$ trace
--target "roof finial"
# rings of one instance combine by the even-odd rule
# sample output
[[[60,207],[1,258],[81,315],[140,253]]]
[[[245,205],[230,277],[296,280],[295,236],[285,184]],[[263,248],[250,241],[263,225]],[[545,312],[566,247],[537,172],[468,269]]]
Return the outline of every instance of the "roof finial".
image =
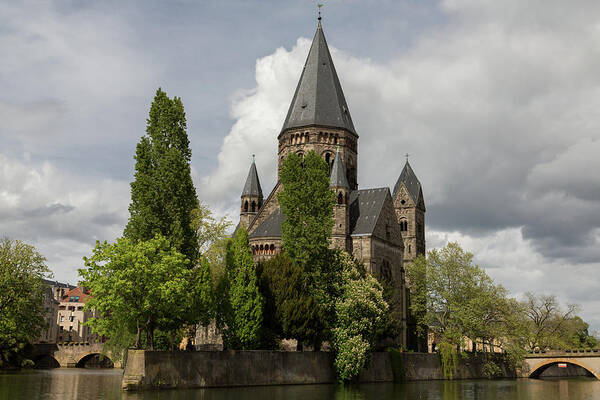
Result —
[[[255,154],[252,154],[252,160],[254,164],[255,161]]]
[[[406,160],[407,164],[408,163],[410,154],[408,153],[405,154]]]
[[[317,4],[318,8],[318,24],[320,28],[321,26],[321,22],[322,18],[321,13],[321,8],[322,8],[324,4],[323,3],[319,3]]]

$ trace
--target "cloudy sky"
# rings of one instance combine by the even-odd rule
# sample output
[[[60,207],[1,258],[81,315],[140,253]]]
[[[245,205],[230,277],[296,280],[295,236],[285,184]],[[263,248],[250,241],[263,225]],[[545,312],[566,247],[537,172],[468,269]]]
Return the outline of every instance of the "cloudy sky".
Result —
[[[392,186],[400,173],[406,151],[423,185],[427,207],[427,242],[430,249],[455,240],[476,255],[477,262],[517,297],[528,291],[556,294],[562,301],[582,304],[584,317],[600,330],[600,2],[593,0],[326,0],[323,25],[359,136],[359,184],[362,188]],[[145,130],[145,119],[155,91],[160,85],[170,96],[181,96],[186,108],[193,157],[192,166],[199,198],[235,221],[239,196],[253,152],[265,192],[274,186],[276,141],[316,27],[316,2],[309,0],[112,1],[0,2],[0,235],[31,242],[45,255],[57,279],[76,283],[82,256],[89,255],[96,240],[115,240],[126,224],[135,145]]]

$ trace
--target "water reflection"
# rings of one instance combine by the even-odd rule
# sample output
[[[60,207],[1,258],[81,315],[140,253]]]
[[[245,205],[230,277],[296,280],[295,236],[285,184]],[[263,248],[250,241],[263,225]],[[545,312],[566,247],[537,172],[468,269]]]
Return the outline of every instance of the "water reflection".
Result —
[[[43,371],[28,371],[17,373],[0,373],[0,400],[30,400],[34,399],[65,400],[115,399],[134,400],[266,400],[275,399],[298,400],[392,400],[567,400],[581,400],[600,399],[600,381],[590,378],[570,378],[501,380],[495,381],[480,380],[466,381],[435,381],[409,382],[401,384],[369,384],[354,386],[323,385],[287,386],[264,387],[154,391],[138,393],[123,393],[120,388],[122,370],[55,369]]]

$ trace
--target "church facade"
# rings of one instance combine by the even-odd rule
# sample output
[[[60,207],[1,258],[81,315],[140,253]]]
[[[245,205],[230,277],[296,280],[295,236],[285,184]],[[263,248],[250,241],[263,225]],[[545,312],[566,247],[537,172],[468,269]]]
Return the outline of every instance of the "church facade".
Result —
[[[311,150],[321,155],[330,167],[330,187],[336,194],[331,247],[344,249],[365,265],[366,270],[375,276],[385,285],[391,286],[393,295],[391,307],[401,325],[401,331],[395,341],[404,348],[419,349],[413,334],[415,325],[410,322],[408,310],[410,294],[404,274],[404,266],[425,252],[425,204],[421,185],[407,160],[392,191],[387,187],[366,189],[359,189],[357,177],[359,136],[356,130],[319,21],[311,47],[283,126],[278,136],[278,171],[288,154],[293,152],[302,156]],[[281,228],[284,217],[278,204],[277,194],[283,189],[279,180],[269,195],[264,199],[256,166],[253,160],[242,191],[239,227],[243,226],[249,233],[250,244],[255,261],[270,257],[282,251]],[[395,165],[385,165],[386,169],[400,167]]]

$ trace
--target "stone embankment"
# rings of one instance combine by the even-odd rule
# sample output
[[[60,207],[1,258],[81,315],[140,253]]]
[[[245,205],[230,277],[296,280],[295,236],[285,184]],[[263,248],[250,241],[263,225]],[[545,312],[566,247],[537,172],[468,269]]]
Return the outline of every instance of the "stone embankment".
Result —
[[[140,390],[162,388],[191,388],[302,384],[317,384],[332,383],[336,381],[331,353],[323,352],[247,351],[225,351],[171,352],[130,350],[122,384],[124,390]],[[363,383],[389,382],[409,380],[423,380],[444,379],[439,355],[422,353],[379,352],[374,354],[370,365],[361,375],[359,381]],[[480,356],[472,356],[468,358],[461,358],[454,379],[475,379],[485,377],[483,367],[488,359]],[[515,377],[515,373],[508,368],[499,357],[500,373],[497,377]]]

